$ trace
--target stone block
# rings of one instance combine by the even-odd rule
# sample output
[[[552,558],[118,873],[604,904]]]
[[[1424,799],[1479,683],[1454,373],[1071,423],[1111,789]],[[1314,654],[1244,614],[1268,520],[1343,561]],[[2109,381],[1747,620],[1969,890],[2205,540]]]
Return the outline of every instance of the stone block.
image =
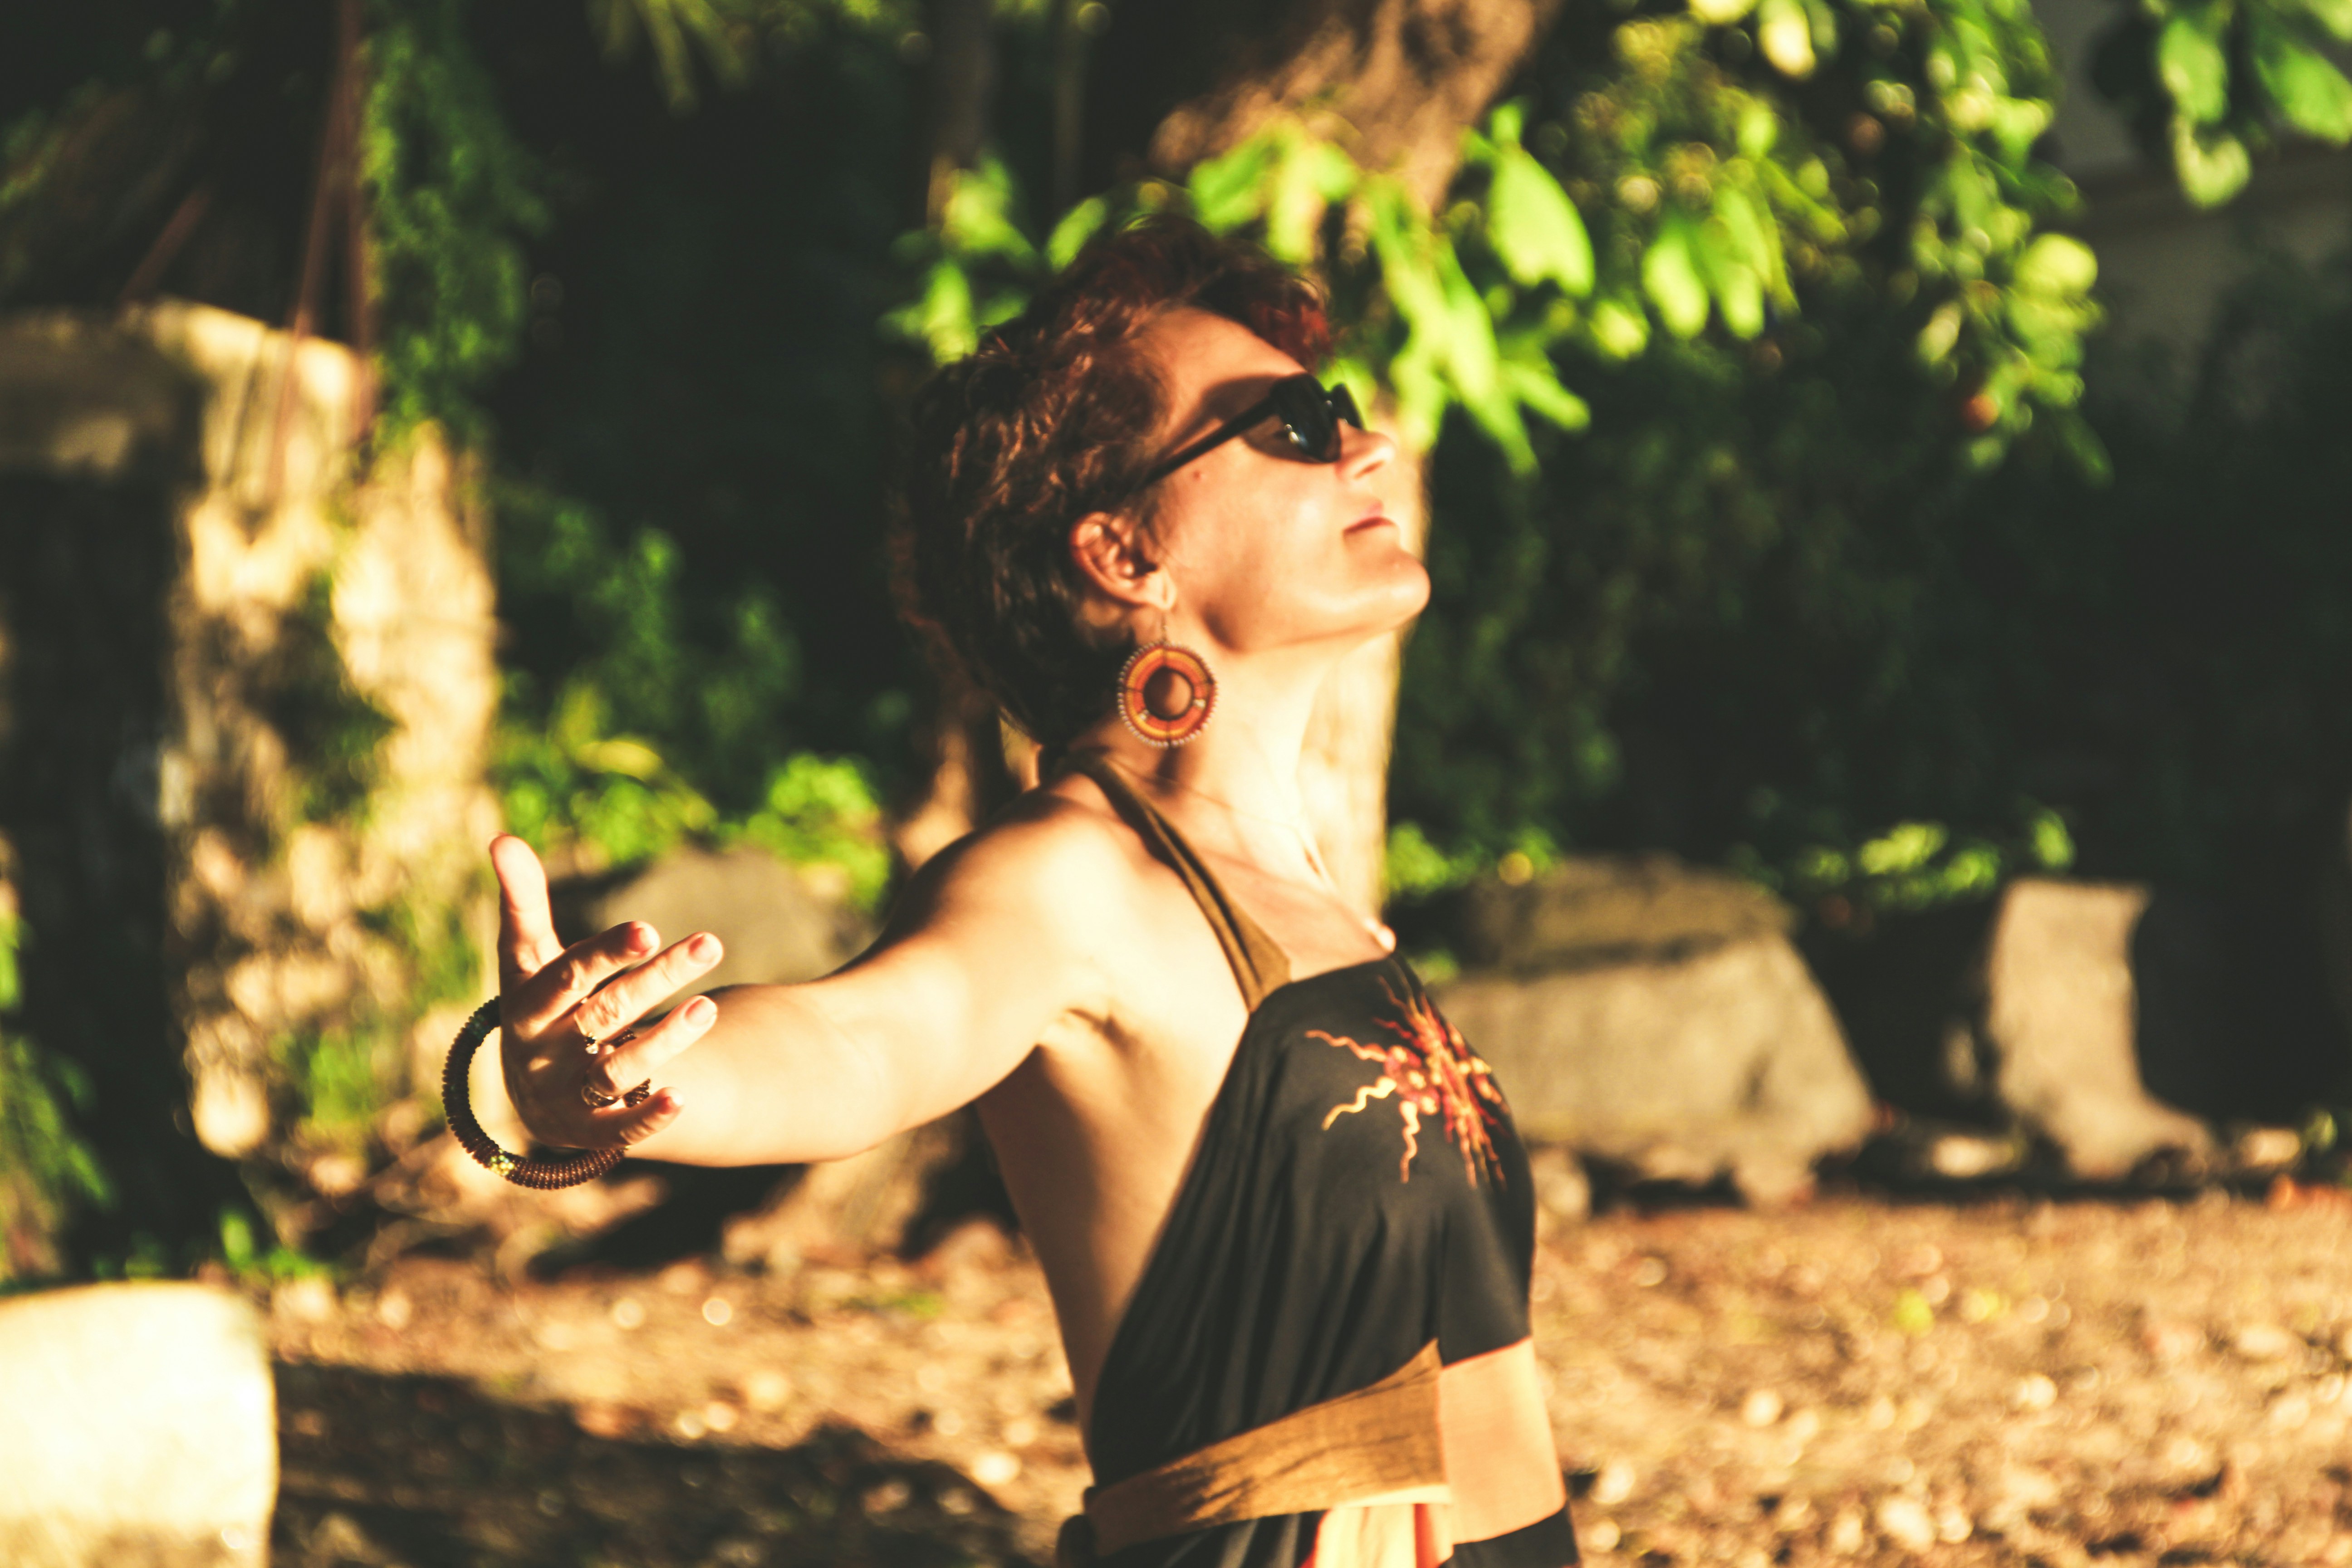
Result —
[[[94,1285],[0,1300],[0,1561],[16,1568],[217,1568],[264,1563],[277,1483],[274,1389],[259,1316],[242,1298],[194,1283]]]
[[[667,944],[705,929],[719,936],[726,951],[721,963],[689,987],[690,994],[746,983],[792,984],[820,977],[842,964],[863,946],[868,932],[853,912],[818,896],[794,869],[757,847],[744,846],[720,853],[688,845],[625,876],[570,880],[551,889],[559,932],[569,943],[630,919],[649,922]]]
[[[17,1030],[80,1069],[100,1110],[89,1119],[95,1156],[124,1186],[166,1195],[145,1223],[182,1240],[209,1233],[222,1203],[243,1199],[224,1156],[339,1169],[383,1131],[366,1117],[434,1081],[404,1072],[417,1013],[470,958],[482,973],[494,916],[482,857],[500,815],[483,772],[499,690],[487,521],[464,463],[425,429],[361,459],[352,437],[365,369],[347,348],[215,309],[169,300],[119,312],[47,310],[0,314],[0,900],[17,903],[45,961],[26,967]],[[331,1126],[305,1113],[305,1058],[331,1039],[345,1085],[362,1068],[374,1081]]]
[[[2133,939],[2151,900],[2147,887],[2021,879],[2003,891],[1994,915],[1983,956],[1981,1031],[1994,1098],[2009,1113],[2057,1146],[2074,1173],[2097,1181],[2120,1177],[2151,1154],[2172,1150],[2202,1160],[2213,1152],[2204,1124],[2149,1094],[2140,1071],[2138,1001],[2133,965]]]
[[[1715,874],[1685,871],[1667,860],[1580,866],[1518,895],[1487,892],[1488,953],[1501,962],[1434,988],[1443,1011],[1497,1072],[1524,1139],[1622,1164],[1644,1176],[1704,1183],[1727,1173],[1750,1200],[1773,1203],[1803,1194],[1817,1159],[1857,1146],[1871,1125],[1871,1097],[1846,1049],[1835,1018],[1781,928],[1778,902]]]
[[[1789,934],[1794,914],[1767,889],[1735,875],[1687,867],[1668,855],[1580,857],[1563,863],[1534,881],[1517,888],[1496,880],[1475,884],[1461,895],[1451,934],[1465,966],[1528,973],[1685,955],[1746,938]]]

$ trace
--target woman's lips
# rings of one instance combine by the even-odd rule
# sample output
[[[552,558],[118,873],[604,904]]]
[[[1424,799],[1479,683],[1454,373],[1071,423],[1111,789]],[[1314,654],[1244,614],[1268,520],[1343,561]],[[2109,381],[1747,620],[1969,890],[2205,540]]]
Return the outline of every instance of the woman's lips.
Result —
[[[1394,521],[1382,513],[1374,513],[1362,518],[1343,531],[1349,533],[1381,525],[1394,526]]]

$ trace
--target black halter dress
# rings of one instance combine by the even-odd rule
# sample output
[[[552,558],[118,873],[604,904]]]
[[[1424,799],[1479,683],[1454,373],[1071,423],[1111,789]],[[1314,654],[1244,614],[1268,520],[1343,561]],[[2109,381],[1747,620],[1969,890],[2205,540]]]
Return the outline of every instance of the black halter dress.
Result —
[[[1407,1568],[1561,1568],[1578,1557],[1528,1331],[1534,1213],[1527,1158],[1494,1076],[1436,1011],[1412,969],[1393,955],[1292,981],[1284,954],[1230,901],[1179,834],[1100,756],[1072,759],[1189,885],[1232,960],[1251,1014],[1160,1237],[1114,1335],[1097,1385],[1087,1440],[1098,1491],[1383,1380],[1435,1345],[1445,1487],[1384,1509],[1314,1510],[1256,1518],[1120,1546],[1101,1558],[1111,1568],[1337,1568],[1398,1562]]]

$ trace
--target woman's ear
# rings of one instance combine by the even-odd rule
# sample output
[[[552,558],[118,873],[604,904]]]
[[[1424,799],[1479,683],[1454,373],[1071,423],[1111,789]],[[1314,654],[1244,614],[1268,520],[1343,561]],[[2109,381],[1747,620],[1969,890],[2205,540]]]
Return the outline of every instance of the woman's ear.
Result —
[[[1162,601],[1168,590],[1163,573],[1150,548],[1148,534],[1135,519],[1123,513],[1097,511],[1087,514],[1074,524],[1068,539],[1072,558],[1086,581],[1121,609],[1149,607],[1168,608]]]

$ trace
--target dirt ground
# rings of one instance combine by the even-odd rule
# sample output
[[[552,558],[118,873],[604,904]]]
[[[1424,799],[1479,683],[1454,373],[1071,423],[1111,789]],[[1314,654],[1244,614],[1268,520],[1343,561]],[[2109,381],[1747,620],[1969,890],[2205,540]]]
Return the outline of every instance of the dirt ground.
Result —
[[[1592,1563],[1908,1562],[1939,1564],[2352,1564],[2352,1207],[2286,1190],[2267,1203],[2215,1192],[2179,1200],[1905,1204],[1843,1196],[1773,1215],[1717,1206],[1615,1212],[1547,1235],[1534,1282],[1536,1333],[1579,1531]],[[686,1261],[658,1272],[499,1283],[467,1264],[411,1258],[362,1287],[290,1284],[272,1302],[284,1472],[272,1560],[281,1566],[668,1568],[672,1565],[1042,1563],[1087,1479],[1065,1371],[1040,1276],[1018,1247],[976,1222],[921,1263],[759,1276]]]

